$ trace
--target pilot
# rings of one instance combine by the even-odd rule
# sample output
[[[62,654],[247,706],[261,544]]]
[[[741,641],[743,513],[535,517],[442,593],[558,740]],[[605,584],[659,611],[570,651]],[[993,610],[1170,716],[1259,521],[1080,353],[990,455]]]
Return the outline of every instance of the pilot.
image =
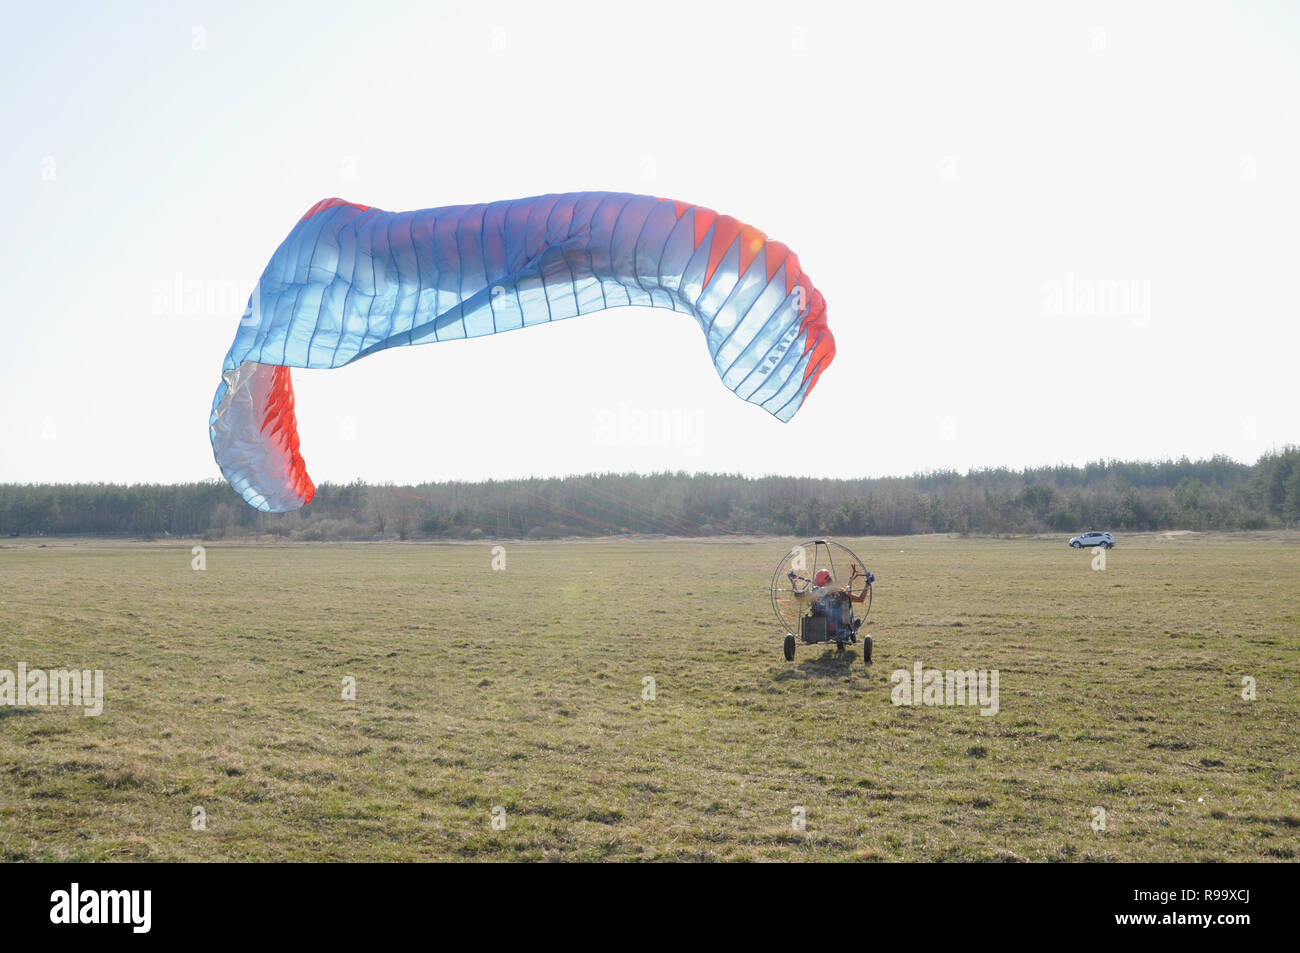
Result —
[[[812,588],[803,592],[795,592],[798,599],[812,598],[811,615],[827,618],[827,635],[838,642],[841,635],[850,635],[854,630],[851,604],[865,602],[866,589],[858,595],[846,588],[830,589],[834,577],[829,570],[821,569],[814,576]],[[874,574],[865,573],[868,584],[874,582]],[[788,575],[792,582],[798,577],[791,571]]]

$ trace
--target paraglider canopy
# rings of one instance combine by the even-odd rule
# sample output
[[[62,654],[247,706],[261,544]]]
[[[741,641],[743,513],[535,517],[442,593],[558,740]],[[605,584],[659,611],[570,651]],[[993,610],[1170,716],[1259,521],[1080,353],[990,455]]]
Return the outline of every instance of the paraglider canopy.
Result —
[[[214,455],[225,477],[250,505],[267,512],[294,510],[309,502],[315,491],[299,449],[290,367],[336,368],[388,348],[489,335],[623,306],[640,305],[690,313],[700,325],[715,369],[728,389],[786,422],[796,413],[836,353],[823,300],[788,247],[731,217],[688,203],[624,193],[581,192],[393,214],[333,197],[311,207],[276,250],[258,282],[224,363],[209,422]]]

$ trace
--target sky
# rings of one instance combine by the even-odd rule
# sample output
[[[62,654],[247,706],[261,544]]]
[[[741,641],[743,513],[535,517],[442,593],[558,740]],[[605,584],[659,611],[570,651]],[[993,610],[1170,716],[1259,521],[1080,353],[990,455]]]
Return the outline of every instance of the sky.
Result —
[[[206,431],[213,393],[248,294],[273,251],[307,208],[326,196],[397,211],[587,189],[638,192],[699,203],[752,224],[791,247],[825,298],[839,354],[788,425],[725,390],[689,315],[624,308],[493,337],[390,350],[341,369],[293,372],[303,456],[315,481],[413,482],[635,470],[876,477],[934,470],[1224,454],[1243,461],[1300,439],[1297,251],[1300,245],[1299,12],[1284,3],[654,3],[488,3],[47,3],[9,10],[0,40],[4,311],[0,315],[0,482],[169,482],[219,478]]]

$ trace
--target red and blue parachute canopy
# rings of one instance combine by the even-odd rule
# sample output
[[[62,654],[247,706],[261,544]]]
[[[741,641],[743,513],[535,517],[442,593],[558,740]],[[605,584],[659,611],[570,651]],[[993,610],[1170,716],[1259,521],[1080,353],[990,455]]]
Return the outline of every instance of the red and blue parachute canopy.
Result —
[[[615,307],[641,305],[687,312],[699,322],[716,370],[727,388],[786,422],[794,415],[836,353],[822,298],[787,247],[735,219],[695,205],[642,195],[586,192],[396,213],[329,198],[310,208],[273,255],[259,281],[226,359],[209,422],[215,458],[231,486],[259,511],[280,512],[301,508],[315,493],[299,451],[290,368],[335,368],[390,347],[489,335]]]

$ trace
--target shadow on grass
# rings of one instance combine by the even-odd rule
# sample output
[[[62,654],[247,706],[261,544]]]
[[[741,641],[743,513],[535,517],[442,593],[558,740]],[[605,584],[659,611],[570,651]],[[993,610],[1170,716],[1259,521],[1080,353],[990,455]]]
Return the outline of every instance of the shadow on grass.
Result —
[[[38,709],[30,707],[9,707],[0,707],[0,719],[38,713]]]
[[[855,665],[862,665],[862,652],[860,648],[837,650],[832,648],[824,650],[819,656],[799,661],[799,651],[796,651],[796,662],[783,668],[774,678],[775,682],[802,678],[840,678],[850,674]],[[804,651],[810,651],[801,646]]]

